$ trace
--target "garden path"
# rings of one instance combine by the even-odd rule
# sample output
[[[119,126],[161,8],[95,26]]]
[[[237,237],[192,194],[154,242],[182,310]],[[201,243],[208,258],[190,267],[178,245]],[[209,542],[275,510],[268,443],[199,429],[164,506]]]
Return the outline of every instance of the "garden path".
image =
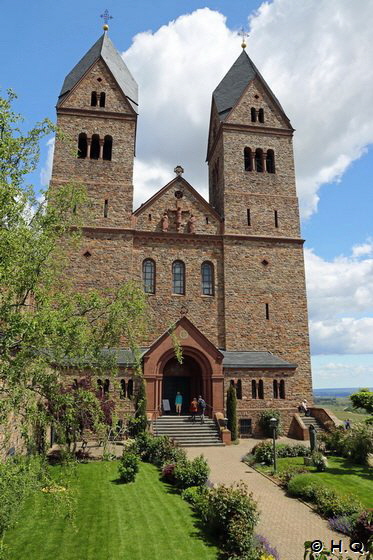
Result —
[[[296,499],[287,497],[281,488],[261,474],[240,461],[241,459],[259,440],[249,439],[247,440],[240,440],[240,444],[223,447],[216,447],[194,448],[186,448],[189,458],[193,458],[203,453],[211,468],[210,480],[214,483],[223,483],[228,485],[241,480],[246,483],[258,503],[260,511],[260,521],[257,527],[257,532],[267,538],[271,544],[278,550],[281,560],[299,560],[303,559],[305,540],[321,540],[329,546],[332,540],[336,543],[343,539],[344,551],[348,548],[349,540],[347,536],[331,531],[328,526],[327,522],[306,505]],[[291,442],[286,438],[280,438],[284,442]]]

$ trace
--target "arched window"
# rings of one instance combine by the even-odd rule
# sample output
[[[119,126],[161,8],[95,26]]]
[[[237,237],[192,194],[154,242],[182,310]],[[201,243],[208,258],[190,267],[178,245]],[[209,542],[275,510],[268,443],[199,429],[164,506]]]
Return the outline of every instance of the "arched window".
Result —
[[[278,390],[278,382],[279,381],[275,380],[273,382],[273,397],[274,399],[278,399],[279,395]]]
[[[245,171],[252,171],[252,152],[250,148],[248,147],[247,146],[244,150],[244,167]]]
[[[123,378],[120,382],[120,399],[125,399],[126,395],[126,384],[124,379]]]
[[[97,93],[96,91],[92,91],[91,96],[91,106],[97,106]]]
[[[230,380],[230,385],[233,385],[231,386],[235,387],[235,380],[233,379]]]
[[[280,381],[279,394],[281,399],[285,399],[285,381],[283,380]]]
[[[99,103],[100,107],[105,107],[106,97],[106,96],[105,92],[101,92],[100,94],[100,98]]]
[[[237,381],[236,391],[237,399],[241,400],[242,398],[242,381],[243,380],[239,379]]]
[[[185,266],[183,262],[177,259],[172,265],[172,289],[174,294],[178,294],[185,295]]]
[[[107,134],[104,138],[103,153],[103,160],[106,160],[111,161],[112,157],[112,147],[113,141],[111,136]]]
[[[266,160],[266,169],[268,173],[275,173],[275,160],[274,151],[271,149],[267,151]]]
[[[87,139],[87,135],[84,133],[80,133],[78,139],[78,152],[77,156],[79,159],[83,159],[87,157],[88,145]]]
[[[258,172],[263,172],[264,170],[263,151],[262,149],[256,149],[255,156],[255,170]]]
[[[100,151],[100,144],[99,135],[95,133],[92,137],[91,143],[90,158],[93,159],[99,159]]]
[[[256,380],[252,380],[252,399],[257,399],[257,384]]]
[[[74,379],[73,382],[72,386],[75,390],[79,388],[78,380],[76,379]]]
[[[98,379],[97,382],[97,388],[99,397],[102,397],[103,395],[103,384],[101,379]]]
[[[202,295],[214,296],[214,270],[212,262],[204,262],[201,267]]]
[[[257,118],[257,112],[255,108],[253,106],[251,109],[251,122],[256,122]]]
[[[260,108],[258,112],[258,119],[260,123],[264,123],[264,109],[262,108]]]
[[[127,384],[127,397],[130,399],[132,399],[133,395],[133,381],[134,380],[130,379]]]
[[[259,380],[258,385],[258,398],[260,399],[264,399],[264,387],[263,380]]]
[[[144,289],[145,293],[155,294],[155,262],[151,259],[145,259],[143,262],[143,281]]]
[[[103,391],[106,396],[109,392],[110,388],[110,383],[109,379],[105,379],[103,387]]]

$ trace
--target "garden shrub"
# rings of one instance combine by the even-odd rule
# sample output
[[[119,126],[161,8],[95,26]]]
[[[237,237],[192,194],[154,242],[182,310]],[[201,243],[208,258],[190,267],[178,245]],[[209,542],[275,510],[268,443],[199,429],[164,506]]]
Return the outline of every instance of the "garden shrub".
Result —
[[[362,504],[353,495],[346,496],[342,496],[333,490],[317,485],[315,492],[314,500],[318,512],[327,518],[336,517],[344,515],[350,515],[359,512],[362,508]]]
[[[206,484],[210,470],[207,461],[201,456],[191,460],[185,460],[177,462],[173,473],[175,484],[181,489],[183,489],[194,486],[202,486]]]
[[[252,466],[257,462],[254,455],[252,453],[248,453],[242,457],[241,461],[245,463],[249,466]]]
[[[267,437],[273,437],[273,430],[270,425],[270,419],[275,417],[278,421],[277,428],[277,437],[282,435],[282,431],[281,416],[279,410],[267,409],[260,413],[259,424],[262,429],[264,433]]]
[[[149,462],[161,468],[166,463],[171,463],[186,460],[186,452],[177,446],[172,439],[167,436],[156,436],[145,432],[136,437],[136,444],[138,449],[138,453],[144,461]]]
[[[273,462],[273,448],[272,443],[268,442],[261,442],[255,446],[252,450],[254,456],[257,463],[263,463],[270,466]]]
[[[170,464],[165,464],[162,469],[162,478],[166,481],[170,483],[174,483],[175,481],[174,475],[174,471],[176,467],[176,463],[168,463]]]
[[[318,451],[313,451],[311,457],[313,466],[315,466],[318,472],[322,472],[325,471],[328,465],[326,457],[320,452]]]
[[[281,485],[285,488],[288,488],[289,483],[295,476],[308,472],[306,468],[302,466],[289,466],[289,467],[285,469],[277,475]]]
[[[300,474],[290,478],[287,488],[289,495],[301,498],[307,501],[314,501],[315,497],[316,489],[320,486],[320,482],[315,481],[311,475]]]
[[[223,548],[230,558],[250,558],[249,553],[255,551],[255,545],[253,539],[253,534],[254,528],[259,518],[256,502],[253,500],[252,495],[247,493],[247,487],[243,482],[230,486],[220,485],[215,488],[210,489],[207,494],[207,509],[205,518],[214,534],[219,537],[222,542]]]
[[[366,546],[369,540],[369,539],[373,539],[373,509],[368,511],[364,511],[360,513],[355,522],[353,528],[351,532],[351,540],[357,542],[361,542]]]
[[[342,533],[347,535],[351,535],[353,530],[354,525],[356,520],[356,515],[350,516],[352,515],[342,515],[334,517],[328,519],[328,522],[331,529]]]
[[[276,444],[276,453],[279,458],[296,457],[305,457],[310,456],[311,452],[310,448],[302,444],[291,445],[287,444]]]
[[[188,488],[187,488],[182,491],[182,498],[190,504],[199,517],[206,520],[208,505],[208,496],[209,488],[202,486],[193,486]]]
[[[122,457],[120,461],[118,469],[119,475],[120,480],[125,483],[131,482],[135,481],[136,475],[139,470],[139,461],[138,456],[132,453],[125,452]]]
[[[263,555],[260,556],[260,560],[264,559],[264,560],[268,559],[272,560],[280,560],[279,554],[276,548],[272,547],[267,539],[261,535],[255,534],[254,537],[254,542],[257,548]]]
[[[367,464],[369,454],[373,452],[373,427],[366,424],[358,424],[346,431],[346,436],[344,442],[344,447],[343,454],[354,462],[360,464]]]

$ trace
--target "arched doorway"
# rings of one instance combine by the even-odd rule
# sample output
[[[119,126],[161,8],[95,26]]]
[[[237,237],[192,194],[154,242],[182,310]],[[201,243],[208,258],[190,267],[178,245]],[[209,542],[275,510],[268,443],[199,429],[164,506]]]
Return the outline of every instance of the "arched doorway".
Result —
[[[175,398],[178,391],[183,397],[182,414],[187,414],[189,411],[189,405],[193,397],[197,398],[203,392],[202,375],[201,368],[195,359],[190,356],[184,356],[182,365],[175,357],[170,358],[166,363],[163,369],[162,394],[162,400],[168,399],[171,409],[171,414],[175,414]]]

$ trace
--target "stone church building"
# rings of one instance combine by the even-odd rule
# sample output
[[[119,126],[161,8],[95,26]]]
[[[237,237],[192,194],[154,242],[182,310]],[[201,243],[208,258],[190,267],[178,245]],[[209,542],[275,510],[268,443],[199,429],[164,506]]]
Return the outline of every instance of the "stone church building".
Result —
[[[76,142],[76,155],[62,142],[56,141],[51,187],[55,188],[74,179],[86,184],[93,210],[85,220],[82,247],[71,257],[69,272],[78,290],[94,287],[106,291],[132,279],[141,283],[147,296],[150,312],[149,336],[141,342],[149,419],[163,414],[164,399],[168,399],[173,410],[176,391],[183,393],[185,412],[192,397],[202,394],[208,404],[210,416],[225,412],[225,397],[229,384],[233,383],[237,390],[240,433],[257,432],[260,412],[268,408],[280,410],[286,430],[291,434],[293,418],[301,399],[312,401],[307,310],[303,254],[295,180],[292,140],[294,130],[276,97],[244,49],[212,94],[207,156],[209,184],[209,202],[184,178],[182,166],[177,165],[169,183],[138,208],[133,211],[133,169],[139,108],[137,84],[105,32],[65,78],[57,105],[58,126]],[[123,411],[131,409],[135,379],[131,377],[131,364],[125,348],[119,352],[119,377],[115,380],[97,380],[98,384],[115,398]],[[169,331],[173,323],[185,357],[181,366],[176,360]]]

